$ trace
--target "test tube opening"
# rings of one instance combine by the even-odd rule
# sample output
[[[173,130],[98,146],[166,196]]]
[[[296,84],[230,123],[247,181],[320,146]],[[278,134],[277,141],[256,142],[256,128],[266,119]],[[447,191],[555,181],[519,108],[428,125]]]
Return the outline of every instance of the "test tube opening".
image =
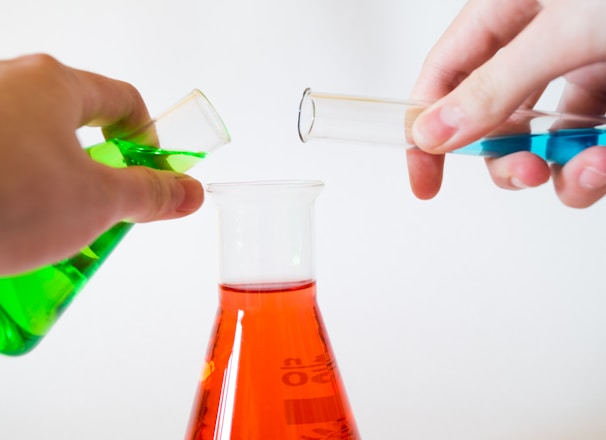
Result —
[[[312,93],[310,88],[306,88],[303,93],[299,106],[298,125],[298,132],[300,140],[305,143],[307,140],[313,129],[315,118],[315,104],[311,94]]]

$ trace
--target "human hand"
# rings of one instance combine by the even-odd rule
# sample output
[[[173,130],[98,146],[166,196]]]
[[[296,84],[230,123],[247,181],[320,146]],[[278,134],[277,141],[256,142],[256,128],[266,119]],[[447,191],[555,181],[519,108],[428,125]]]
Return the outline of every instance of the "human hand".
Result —
[[[0,274],[17,273],[69,257],[91,242],[115,223],[125,219],[138,222],[177,218],[190,214],[201,206],[204,196],[201,184],[192,178],[174,172],[153,170],[145,167],[111,168],[91,160],[81,147],[75,130],[82,125],[101,126],[106,138],[119,137],[151,119],[137,90],[129,84],[65,66],[48,55],[30,55],[0,62],[0,230]]]
[[[532,108],[549,82],[564,75],[567,83],[557,111],[587,114],[603,114],[606,110],[606,29],[603,25],[606,18],[606,3],[602,0],[470,0],[428,55],[412,94],[415,99],[438,100],[415,121],[411,135],[420,149],[410,149],[407,154],[411,185],[418,198],[428,199],[436,195],[441,185],[444,159],[443,153],[459,148],[488,134],[511,115],[518,108]],[[606,194],[606,148],[592,147],[576,156],[563,167],[549,164],[529,152],[521,152],[495,159],[486,160],[491,177],[498,186],[507,189],[519,189],[541,185],[552,177],[556,193],[565,205],[578,208],[590,206]]]

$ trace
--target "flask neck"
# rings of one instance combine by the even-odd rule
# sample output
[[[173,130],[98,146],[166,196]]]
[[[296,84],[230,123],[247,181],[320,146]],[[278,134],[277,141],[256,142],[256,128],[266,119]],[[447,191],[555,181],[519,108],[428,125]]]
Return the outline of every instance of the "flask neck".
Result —
[[[207,189],[216,202],[219,209],[219,283],[230,285],[288,283],[315,279],[314,204],[316,198],[324,185],[319,181],[262,181],[260,182],[226,183],[210,184]]]

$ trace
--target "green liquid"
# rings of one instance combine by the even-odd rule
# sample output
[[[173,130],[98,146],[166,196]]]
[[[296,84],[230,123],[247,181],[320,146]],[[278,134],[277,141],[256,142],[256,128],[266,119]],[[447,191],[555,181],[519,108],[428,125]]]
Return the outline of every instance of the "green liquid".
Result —
[[[134,224],[121,222],[109,229],[91,244],[69,259],[19,275],[7,277],[0,277],[0,352],[9,355],[19,355],[27,353],[43,338],[71,301],[100,266]],[[119,140],[112,140],[85,149],[93,160],[118,168],[140,165],[158,169],[185,172],[207,155],[203,152],[197,153],[181,151],[168,151],[153,147],[143,146]]]

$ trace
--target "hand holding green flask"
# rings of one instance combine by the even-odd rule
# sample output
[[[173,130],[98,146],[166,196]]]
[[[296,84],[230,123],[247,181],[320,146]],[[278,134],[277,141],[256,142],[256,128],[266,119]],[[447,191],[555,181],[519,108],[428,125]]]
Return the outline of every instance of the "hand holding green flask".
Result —
[[[27,353],[44,337],[71,301],[101,265],[134,224],[120,221],[71,258],[15,276],[0,277],[0,354],[19,355]],[[143,166],[182,173],[187,171],[212,150],[230,141],[230,137],[223,122],[211,104],[200,91],[194,89],[192,93],[161,115],[130,134],[119,139],[113,139],[84,149],[93,160],[115,168],[134,166]]]

